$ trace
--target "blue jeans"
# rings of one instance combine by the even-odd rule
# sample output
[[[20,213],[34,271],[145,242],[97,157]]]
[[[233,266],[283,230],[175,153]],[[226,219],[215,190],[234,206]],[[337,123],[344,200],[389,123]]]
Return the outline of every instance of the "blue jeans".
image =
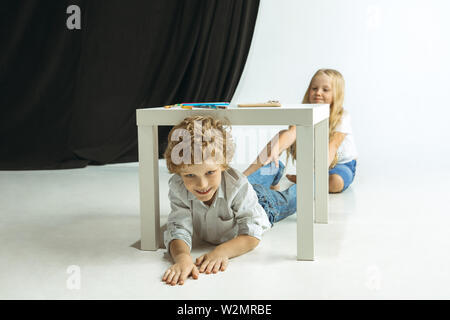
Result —
[[[342,192],[348,188],[353,181],[355,176],[356,168],[356,160],[352,160],[352,161],[346,163],[340,164],[338,164],[333,168],[329,170],[329,175],[336,174],[337,174],[343,179],[344,183],[344,187],[342,191],[340,192]]]
[[[248,177],[248,180],[252,185],[258,197],[258,201],[263,208],[265,210],[272,225],[277,222],[296,212],[296,198],[297,194],[296,183],[282,192],[270,189],[270,186],[274,186],[278,184],[285,171],[285,165],[279,160],[279,168],[276,168],[273,162],[259,169]]]

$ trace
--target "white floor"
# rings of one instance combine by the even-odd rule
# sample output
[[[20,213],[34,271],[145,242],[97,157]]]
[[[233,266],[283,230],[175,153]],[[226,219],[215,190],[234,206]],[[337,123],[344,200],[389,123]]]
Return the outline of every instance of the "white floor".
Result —
[[[170,264],[164,249],[153,252],[138,251],[137,246],[140,236],[140,226],[138,196],[138,168],[136,163],[53,171],[0,171],[0,299],[350,299],[450,299],[450,241],[449,232],[450,218],[448,184],[441,170],[434,170],[432,165],[413,170],[400,163],[381,169],[367,162],[360,162],[355,183],[341,195],[330,195],[330,222],[326,225],[315,225],[315,262],[296,261],[296,215],[292,216],[275,225],[264,237],[260,245],[248,254],[232,259],[226,271],[215,275],[201,275],[197,281],[190,280],[183,286],[170,287],[161,282],[162,274]],[[161,224],[165,223],[169,208],[167,200],[167,180],[169,176],[161,161]],[[202,244],[193,250],[193,256],[197,257],[212,247]]]

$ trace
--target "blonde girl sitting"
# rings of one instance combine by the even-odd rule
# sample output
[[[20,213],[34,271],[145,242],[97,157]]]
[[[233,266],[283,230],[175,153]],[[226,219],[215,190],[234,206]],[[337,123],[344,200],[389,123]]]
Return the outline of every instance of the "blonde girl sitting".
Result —
[[[354,141],[349,112],[343,108],[345,82],[343,77],[340,72],[332,69],[320,69],[315,73],[303,98],[303,103],[320,104],[330,104],[329,132],[329,154],[328,158],[329,176],[329,193],[339,193],[347,189],[353,181],[356,170],[357,153]],[[273,161],[278,168],[279,156],[284,150],[295,159],[296,157],[296,126],[289,126],[289,129],[280,131],[267,145],[262,151],[254,163],[249,166],[244,172],[246,176],[250,175],[261,167]],[[286,175],[289,180],[296,183],[296,175]],[[278,189],[279,185],[273,188]]]

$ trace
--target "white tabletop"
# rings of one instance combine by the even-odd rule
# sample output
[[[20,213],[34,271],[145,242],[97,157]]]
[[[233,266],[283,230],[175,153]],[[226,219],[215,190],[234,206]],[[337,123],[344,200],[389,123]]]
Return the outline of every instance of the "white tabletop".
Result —
[[[184,109],[178,107],[167,109],[163,107],[137,109],[137,126],[168,125],[175,125],[182,121],[186,117],[198,115],[211,116],[221,119],[228,119],[232,125],[289,125],[312,126],[329,117],[329,104],[284,104],[280,107],[247,107],[245,108],[239,107],[235,104],[230,104],[227,109]]]

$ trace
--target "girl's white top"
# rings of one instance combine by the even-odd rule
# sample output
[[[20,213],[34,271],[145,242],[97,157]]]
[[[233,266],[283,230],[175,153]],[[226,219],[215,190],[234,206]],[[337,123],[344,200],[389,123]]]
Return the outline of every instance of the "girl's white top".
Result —
[[[339,147],[337,151],[338,159],[338,164],[342,164],[356,159],[358,155],[355,144],[354,139],[353,132],[351,124],[351,118],[349,112],[345,109],[342,117],[341,122],[337,125],[336,130],[338,132],[344,133],[346,134],[345,138]]]

